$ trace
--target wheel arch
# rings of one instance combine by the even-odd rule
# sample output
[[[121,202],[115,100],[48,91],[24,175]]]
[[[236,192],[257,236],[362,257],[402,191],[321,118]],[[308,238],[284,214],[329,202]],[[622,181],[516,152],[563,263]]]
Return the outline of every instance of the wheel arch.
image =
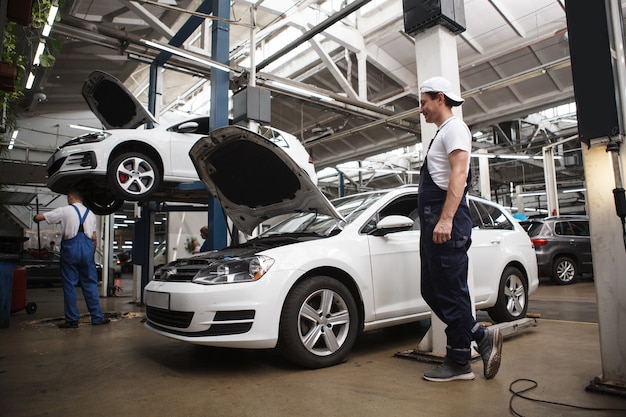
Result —
[[[319,267],[311,270],[302,275],[294,284],[290,289],[289,293],[301,282],[313,276],[328,276],[342,283],[351,293],[357,305],[358,313],[359,333],[361,333],[363,328],[364,314],[363,298],[353,277],[345,271],[334,267],[327,266],[325,267]],[[288,297],[285,297],[285,301],[289,298]],[[284,303],[283,306],[281,310],[284,309]]]
[[[519,261],[515,260],[508,263],[503,270],[503,272],[506,268],[510,267],[514,267],[518,269],[523,274],[523,278],[526,284],[527,288],[529,288],[530,282],[529,283],[528,273],[526,269],[522,263]]]
[[[153,147],[145,143],[138,140],[130,140],[119,144],[112,151],[107,162],[107,170],[109,170],[111,162],[120,155],[125,153],[132,152],[141,153],[147,156],[158,165],[159,171],[161,175],[161,181],[165,175],[163,161],[159,152]]]
[[[551,259],[550,265],[552,268],[552,266],[556,260],[562,257],[566,257],[572,259],[578,268],[579,266],[580,268],[580,261],[575,253],[565,252],[558,252],[554,254],[553,255]]]

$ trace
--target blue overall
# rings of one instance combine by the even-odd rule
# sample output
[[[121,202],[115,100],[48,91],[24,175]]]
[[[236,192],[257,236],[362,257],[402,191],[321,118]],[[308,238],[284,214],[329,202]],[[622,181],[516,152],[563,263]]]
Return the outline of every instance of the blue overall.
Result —
[[[421,292],[424,299],[440,320],[446,324],[447,346],[447,358],[458,361],[466,361],[471,359],[471,340],[481,340],[485,328],[478,325],[473,316],[467,279],[468,275],[468,258],[467,251],[471,244],[472,221],[465,193],[454,216],[451,239],[443,244],[434,244],[433,239],[434,229],[441,215],[447,192],[436,185],[429,172],[426,157],[420,171],[420,180],[418,200],[421,233],[420,242],[421,264]],[[470,171],[465,192],[469,190]]]
[[[64,311],[66,322],[78,322],[80,318],[77,302],[76,286],[80,283],[85,301],[91,316],[91,323],[103,322],[104,318],[100,308],[99,300],[97,271],[94,260],[94,243],[83,231],[83,224],[89,212],[88,208],[82,217],[77,207],[72,205],[76,211],[80,222],[79,231],[73,238],[61,240],[61,251],[60,270],[63,283],[64,299]]]

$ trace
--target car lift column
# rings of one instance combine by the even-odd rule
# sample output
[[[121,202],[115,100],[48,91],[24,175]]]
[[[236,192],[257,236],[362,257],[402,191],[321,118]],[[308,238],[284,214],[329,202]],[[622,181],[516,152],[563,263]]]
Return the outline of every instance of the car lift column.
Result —
[[[626,149],[624,145],[626,128],[626,76],[622,9],[615,1],[585,2],[567,1],[566,6],[574,88],[577,108],[578,128],[582,149],[587,195],[587,209],[590,221],[591,244],[598,311],[598,326],[602,367],[601,374],[593,379],[586,389],[590,391],[626,396],[626,303],[626,275],[626,200],[623,187],[626,182]]]
[[[230,4],[229,0],[212,0],[213,15],[221,19],[212,21],[211,57],[214,61],[225,64],[229,64],[229,32]],[[211,102],[209,124],[210,130],[228,125],[229,79],[229,72],[215,68],[211,68]],[[207,204],[209,208],[207,221],[209,246],[210,249],[220,249],[226,246],[227,242],[226,238],[227,234],[226,220],[220,205],[213,197],[209,195]]]

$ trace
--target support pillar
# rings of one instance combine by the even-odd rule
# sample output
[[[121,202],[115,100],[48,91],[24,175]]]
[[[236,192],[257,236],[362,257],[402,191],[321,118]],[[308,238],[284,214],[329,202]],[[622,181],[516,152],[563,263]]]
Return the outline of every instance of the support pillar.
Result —
[[[477,151],[478,154],[485,154],[485,157],[478,157],[479,170],[480,192],[481,197],[490,201],[492,200],[491,195],[490,178],[489,161],[489,157],[486,156],[487,152],[484,148]]]
[[[456,39],[455,35],[442,26],[438,25],[415,35],[415,47],[417,67],[417,80],[418,86],[427,79],[434,76],[441,76],[449,80],[459,93],[460,83]],[[431,315],[431,327],[424,338],[419,344],[416,350],[420,355],[428,354],[438,358],[446,357],[446,345],[445,324],[435,315]],[[424,155],[437,130],[437,126],[431,123],[427,123],[421,114],[421,136]],[[455,116],[462,118],[460,106],[452,108]],[[470,294],[473,294],[473,285],[470,284]]]
[[[556,177],[556,171],[554,159],[554,146],[543,147],[544,175],[545,185],[546,189],[548,210],[549,216],[558,216],[560,213],[558,201],[558,195]]]
[[[224,20],[213,20],[212,29],[211,58],[219,63],[228,64],[229,60],[229,26],[227,22],[230,18],[230,2],[226,0],[213,0],[212,5],[213,15]],[[215,68],[211,70],[211,103],[209,125],[210,130],[228,125],[229,79],[229,73]],[[210,249],[221,249],[227,245],[226,222],[221,205],[209,194],[207,206],[209,207],[207,225],[209,230],[207,238],[210,242]]]
[[[611,153],[606,151],[604,146],[596,146],[588,149],[583,144],[583,157],[588,203],[588,212],[590,220],[591,244],[594,269],[594,280],[598,303],[599,335],[602,367],[601,376],[596,377],[587,388],[588,390],[615,393],[626,396],[626,323],[626,277],[623,272],[626,268],[626,251],[624,239],[624,230],[616,211],[613,196],[614,181],[610,180],[614,175],[614,163]],[[619,155],[619,164],[626,167],[626,158],[623,152]],[[622,182],[626,181],[622,176]]]

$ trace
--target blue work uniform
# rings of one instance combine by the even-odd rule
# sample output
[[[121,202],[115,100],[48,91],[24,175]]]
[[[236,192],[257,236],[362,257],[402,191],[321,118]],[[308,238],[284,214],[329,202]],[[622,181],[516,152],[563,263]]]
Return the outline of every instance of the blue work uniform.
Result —
[[[78,322],[80,318],[77,303],[76,287],[80,284],[91,318],[91,323],[98,323],[103,321],[104,317],[99,305],[98,280],[94,258],[94,241],[83,232],[83,224],[89,212],[88,208],[82,216],[76,206],[72,205],[78,215],[80,223],[78,232],[74,237],[61,240],[60,263],[60,271],[63,283],[64,299],[64,311],[66,322]]]
[[[441,215],[447,192],[435,184],[429,171],[426,157],[420,171],[420,180],[418,202],[421,234],[420,239],[421,267],[421,292],[424,299],[440,320],[446,324],[447,346],[447,358],[458,361],[466,361],[471,359],[471,340],[481,340],[485,328],[477,324],[473,315],[468,284],[468,258],[467,251],[471,244],[472,219],[466,197],[471,177],[470,170],[464,195],[454,216],[451,239],[443,244],[434,244],[433,239],[434,229]]]

